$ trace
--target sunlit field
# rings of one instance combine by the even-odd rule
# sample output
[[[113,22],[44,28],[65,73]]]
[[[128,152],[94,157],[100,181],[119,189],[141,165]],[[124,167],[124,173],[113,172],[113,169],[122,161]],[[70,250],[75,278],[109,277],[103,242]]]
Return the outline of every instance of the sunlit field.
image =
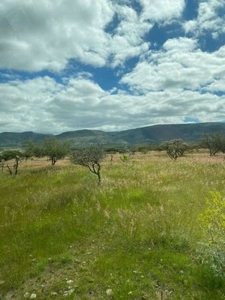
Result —
[[[72,165],[68,159],[57,162],[55,166],[45,159],[21,161],[18,176],[10,176],[5,169],[0,172],[0,299],[99,299],[186,299],[207,300],[225,299],[225,278],[223,261],[225,252],[222,252],[220,260],[222,268],[212,262],[219,257],[208,256],[214,251],[204,246],[210,244],[211,236],[208,232],[208,227],[200,220],[207,207],[206,198],[210,198],[210,192],[220,192],[221,196],[225,196],[225,163],[223,154],[211,157],[205,152],[190,153],[176,161],[171,160],[164,152],[149,152],[145,154],[137,153],[130,156],[127,162],[122,161],[119,154],[114,155],[112,162],[109,154],[102,163],[102,183],[98,185],[97,178],[84,167]]]

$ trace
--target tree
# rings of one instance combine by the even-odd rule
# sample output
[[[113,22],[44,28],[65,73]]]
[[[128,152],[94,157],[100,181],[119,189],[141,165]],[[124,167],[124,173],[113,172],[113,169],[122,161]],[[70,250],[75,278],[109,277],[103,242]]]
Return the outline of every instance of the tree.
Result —
[[[54,166],[58,159],[61,159],[65,157],[70,151],[70,146],[68,142],[66,142],[62,143],[55,138],[54,136],[43,141],[39,144],[36,143],[32,141],[29,141],[24,144],[24,155],[28,158],[33,156],[38,157],[43,157],[47,156]]]
[[[161,145],[161,149],[166,151],[168,155],[171,159],[175,160],[179,157],[182,157],[187,149],[189,149],[189,145],[181,140],[182,139],[176,139],[168,141],[165,142]]]
[[[0,156],[0,160],[2,168],[2,171],[5,165],[5,163],[10,175],[17,175],[18,173],[18,171],[19,165],[21,161],[24,156],[23,153],[17,150],[5,150],[7,151],[3,151]],[[13,167],[8,163],[10,160],[14,160]]]
[[[210,156],[214,156],[216,153],[221,152],[225,153],[225,135],[219,132],[212,134],[204,134],[200,143],[201,146],[205,148],[209,149],[210,155]]]
[[[48,156],[53,166],[54,166],[58,159],[61,159],[65,157],[70,151],[70,146],[68,142],[60,143],[57,139],[53,137],[54,138],[49,138],[45,140],[41,143],[41,152],[40,150],[41,156]]]
[[[101,160],[105,157],[105,153],[103,149],[99,147],[88,147],[90,148],[78,149],[74,150],[71,155],[71,162],[74,164],[84,166],[88,168],[90,172],[96,175],[97,175],[99,185],[101,182],[101,173],[100,175],[101,167]]]
[[[29,141],[24,142],[23,146],[23,150],[24,156],[26,159],[33,157],[42,157],[42,150],[40,145],[36,143],[32,140],[27,140]]]

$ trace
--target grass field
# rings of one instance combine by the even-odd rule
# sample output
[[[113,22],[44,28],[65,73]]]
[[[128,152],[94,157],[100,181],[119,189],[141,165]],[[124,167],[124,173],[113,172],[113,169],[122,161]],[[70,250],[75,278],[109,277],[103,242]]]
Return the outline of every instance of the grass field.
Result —
[[[21,162],[18,176],[14,177],[0,171],[0,299],[84,299],[154,299],[200,299],[207,300],[225,299],[225,278],[223,261],[225,252],[220,253],[220,258],[215,250],[206,226],[200,220],[200,216],[207,209],[205,200],[211,191],[216,191],[225,196],[225,162],[222,155],[211,157],[206,153],[193,153],[172,162],[164,153],[150,152],[146,154],[135,154],[125,164],[121,161],[119,155],[115,155],[112,163],[108,156],[102,164],[102,184],[98,185],[97,178],[84,167],[71,165],[67,159],[52,166],[45,160]]]

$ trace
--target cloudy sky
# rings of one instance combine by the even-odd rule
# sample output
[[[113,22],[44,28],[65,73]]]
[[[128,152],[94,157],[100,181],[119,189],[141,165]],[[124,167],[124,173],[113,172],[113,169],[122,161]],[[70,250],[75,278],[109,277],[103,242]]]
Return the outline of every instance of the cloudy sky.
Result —
[[[0,132],[11,131],[17,132],[28,131],[57,134],[66,131],[85,129],[100,129],[106,131],[117,131],[156,124],[225,121],[225,0],[37,0],[1,0],[0,5]]]

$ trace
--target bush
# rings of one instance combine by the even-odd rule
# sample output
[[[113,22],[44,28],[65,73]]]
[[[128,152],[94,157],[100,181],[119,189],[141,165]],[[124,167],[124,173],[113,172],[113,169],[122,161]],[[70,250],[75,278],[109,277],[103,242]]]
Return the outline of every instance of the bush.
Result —
[[[224,236],[225,232],[225,200],[219,192],[213,191],[215,192],[210,192],[210,197],[206,199],[206,208],[204,212],[200,216],[200,221],[202,225],[206,232],[206,241],[201,244],[200,254],[201,262],[209,267],[213,272],[216,277],[224,278],[225,258],[225,240]]]
[[[170,158],[175,160],[179,157],[181,157],[183,156],[185,151],[190,148],[189,147],[188,144],[183,142],[183,141],[179,139],[174,139],[176,140],[173,140],[165,142],[161,145],[161,149],[164,150],[166,150],[167,153]]]

